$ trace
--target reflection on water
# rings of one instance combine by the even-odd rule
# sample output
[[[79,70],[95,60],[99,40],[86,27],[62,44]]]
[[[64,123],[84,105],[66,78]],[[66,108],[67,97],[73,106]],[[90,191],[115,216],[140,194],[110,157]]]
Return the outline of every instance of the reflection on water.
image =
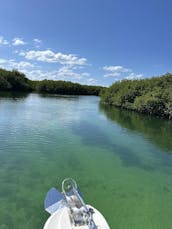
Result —
[[[68,100],[79,99],[79,96],[77,95],[67,95],[53,94],[43,93],[45,94],[39,93],[38,95],[41,99],[41,97],[44,98],[48,98],[63,99]]]
[[[29,93],[22,92],[24,93],[20,92],[4,92],[0,91],[0,100],[5,99],[10,99],[16,101],[21,99],[25,99],[29,94]]]
[[[162,149],[163,151],[167,153],[172,154],[172,121],[164,120],[157,118],[140,114],[139,114],[135,112],[124,110],[110,106],[102,104],[100,104],[99,107],[101,112],[102,112],[106,115],[108,119],[116,122],[121,126],[129,130],[134,131],[140,133],[150,140],[152,142]]]
[[[122,162],[123,165],[127,167],[135,167],[143,169],[147,171],[151,171],[155,169],[155,166],[146,164],[143,160],[139,158],[137,154],[134,153],[132,149],[130,149],[130,147],[123,145],[116,143],[118,142],[113,141],[109,138],[109,134],[104,130],[102,129],[97,125],[93,123],[90,124],[90,123],[86,121],[83,121],[76,124],[72,125],[71,126],[73,131],[75,135],[77,135],[81,138],[83,146],[84,145],[90,145],[95,147],[98,145],[101,149],[105,149],[114,152],[114,154],[118,155],[118,156]]]
[[[90,96],[67,96],[31,94],[27,95],[6,95],[0,98],[0,229],[42,229],[48,216],[43,209],[43,203],[47,190],[54,186],[60,189],[57,185],[66,177],[73,177],[79,185],[84,195],[84,200],[99,209],[105,216],[112,229],[168,229],[172,228],[171,212],[172,206],[172,175],[171,134],[171,124],[166,121],[137,114],[107,107],[98,107],[98,97]]]

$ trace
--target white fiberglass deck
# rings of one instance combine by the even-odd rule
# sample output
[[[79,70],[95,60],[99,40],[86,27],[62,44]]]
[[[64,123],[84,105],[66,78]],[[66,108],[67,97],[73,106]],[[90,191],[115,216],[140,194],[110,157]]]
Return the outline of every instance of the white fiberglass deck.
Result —
[[[65,208],[62,208],[50,216],[46,223],[45,222],[44,229],[80,229],[88,229],[90,228],[86,225],[82,226],[76,226],[71,225],[71,222],[69,216],[69,211],[67,207],[63,207]],[[87,208],[92,208],[94,211],[93,218],[96,225],[96,229],[110,229],[106,221],[100,212],[91,206],[87,205],[89,207]]]

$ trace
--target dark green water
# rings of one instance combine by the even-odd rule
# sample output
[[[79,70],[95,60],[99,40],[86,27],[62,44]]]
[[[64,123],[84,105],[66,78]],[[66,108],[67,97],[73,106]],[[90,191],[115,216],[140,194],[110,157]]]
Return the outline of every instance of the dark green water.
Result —
[[[47,190],[53,186],[58,186],[65,177],[74,177],[85,197],[85,201],[92,204],[104,214],[112,229],[172,229],[172,122],[148,117],[130,112],[99,106],[99,97],[67,97],[31,95],[15,96],[7,95],[0,98],[0,229],[41,229],[48,216],[43,210],[43,203]]]

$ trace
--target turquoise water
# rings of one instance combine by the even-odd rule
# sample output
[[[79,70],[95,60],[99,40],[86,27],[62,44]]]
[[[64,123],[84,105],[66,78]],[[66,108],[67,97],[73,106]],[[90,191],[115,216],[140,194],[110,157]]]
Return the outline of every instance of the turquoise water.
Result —
[[[43,207],[44,198],[48,189],[54,186],[60,189],[61,181],[66,177],[72,177],[77,181],[84,196],[85,201],[92,204],[103,213],[110,225],[111,229],[172,229],[172,122],[116,109],[109,109],[109,107],[99,105],[99,98],[90,96],[43,96],[35,94],[6,96],[0,98],[0,229],[35,229],[42,228],[48,216]]]

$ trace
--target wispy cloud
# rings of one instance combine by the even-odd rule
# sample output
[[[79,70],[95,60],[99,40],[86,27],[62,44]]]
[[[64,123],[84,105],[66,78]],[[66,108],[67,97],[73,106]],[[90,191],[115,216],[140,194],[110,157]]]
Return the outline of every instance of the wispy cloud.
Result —
[[[36,38],[32,40],[36,43],[40,43],[38,44],[42,43],[42,40],[38,39],[39,38]]]
[[[79,58],[78,56],[71,54],[64,54],[60,52],[56,53],[50,50],[37,51],[35,50],[29,50],[31,51],[24,52],[20,52],[19,56],[20,55],[25,57],[25,58],[29,60],[33,60],[45,62],[52,63],[57,63],[71,65],[86,65],[87,61],[87,59],[85,58]]]
[[[58,72],[53,70],[51,71],[46,71],[39,69],[31,69],[33,70],[24,69],[23,71],[24,73],[29,79],[34,80],[40,80],[47,79],[56,80],[57,73]]]
[[[25,45],[27,43],[22,39],[24,38],[14,38],[12,41],[12,45],[15,46]]]
[[[124,78],[130,80],[139,79],[143,77],[143,74],[138,74],[132,73],[130,74]]]
[[[13,63],[12,61],[12,65],[14,68],[21,69],[31,68],[35,67],[34,64],[28,63],[30,62],[22,61],[18,62],[18,63],[14,61]]]
[[[64,66],[62,67],[57,71],[57,75],[61,78],[63,79],[64,78],[70,78],[68,79],[72,78],[81,79],[82,77],[82,75],[78,73],[74,72],[74,70],[68,66]]]
[[[73,71],[73,70],[66,67],[63,67],[57,70],[47,71],[45,71],[40,69],[34,70],[36,69],[30,70],[26,69],[22,71],[31,79],[34,80],[41,80],[45,79],[54,80],[60,80],[77,82],[83,84],[88,84],[93,85],[97,83],[97,80],[89,77],[88,78],[89,74],[83,73],[79,74],[79,73]]]
[[[1,57],[0,62],[0,64],[6,64],[7,60],[6,62],[6,59],[2,59]]]
[[[3,59],[2,53],[0,53],[0,67],[8,69],[17,69],[25,73],[28,78],[33,79],[44,79],[65,80],[77,82],[85,84],[96,84],[100,81],[102,83],[106,81],[108,85],[109,82],[126,79],[130,80],[143,78],[145,76],[143,74],[137,73],[130,68],[119,65],[107,65],[100,68],[103,70],[103,74],[100,78],[94,77],[89,72],[93,69],[97,75],[95,66],[91,69],[90,67],[91,65],[86,58],[80,56],[75,54],[65,53],[61,52],[57,52],[52,49],[45,48],[41,51],[39,47],[43,45],[43,41],[38,37],[32,38],[29,43],[29,39],[26,43],[25,38],[18,36],[11,38],[7,38],[0,34],[0,48],[3,52],[5,47],[7,50],[8,55],[11,50],[11,55],[10,59]]]
[[[84,84],[88,84],[92,85],[97,83],[97,80],[90,77],[90,73],[86,72],[80,72],[80,73],[76,71],[76,67],[68,66],[64,66],[60,68],[59,68],[56,73],[56,79],[61,79],[65,80],[72,81]]]
[[[33,80],[41,80],[45,79],[54,80],[61,80],[77,82],[83,84],[89,84],[91,85],[96,84],[97,80],[93,78],[91,78],[90,74],[87,72],[79,72],[77,71],[81,71],[80,67],[75,66],[67,65],[63,66],[56,70],[52,70],[48,71],[34,64],[27,61],[21,61],[17,62],[16,60],[12,59],[6,59],[0,58],[0,66],[1,68],[5,68],[10,70],[12,69],[16,69],[22,72],[29,78]]]
[[[125,68],[122,66],[104,66],[103,69],[107,71],[116,72],[130,72],[133,70],[126,68]]]
[[[121,73],[117,72],[112,72],[104,74],[104,77],[117,77],[121,75]]]
[[[89,83],[87,84],[92,84],[93,85],[99,83],[97,82],[99,81],[94,78],[88,78],[87,82]]]
[[[104,77],[116,77],[121,75],[121,73],[125,73],[132,72],[132,70],[127,68],[125,68],[122,66],[104,66],[103,69],[104,70],[106,71],[106,75],[105,73]]]
[[[25,69],[27,69],[35,67],[34,64],[33,64],[29,62],[24,61],[20,61],[18,62],[13,59],[6,59],[0,58],[0,67],[9,69],[13,69],[13,68],[17,69],[21,71]]]
[[[105,72],[104,77],[115,77],[115,80],[130,79],[130,80],[142,78],[143,76],[142,74],[138,74],[134,73],[132,69],[123,67],[124,66],[113,65],[115,66],[104,66],[103,69]]]
[[[9,43],[6,39],[5,40],[3,36],[0,36],[0,46],[3,45],[8,45]]]
[[[36,38],[34,39],[33,40],[34,44],[36,48],[40,48],[41,44],[42,44],[42,40],[37,38]]]

